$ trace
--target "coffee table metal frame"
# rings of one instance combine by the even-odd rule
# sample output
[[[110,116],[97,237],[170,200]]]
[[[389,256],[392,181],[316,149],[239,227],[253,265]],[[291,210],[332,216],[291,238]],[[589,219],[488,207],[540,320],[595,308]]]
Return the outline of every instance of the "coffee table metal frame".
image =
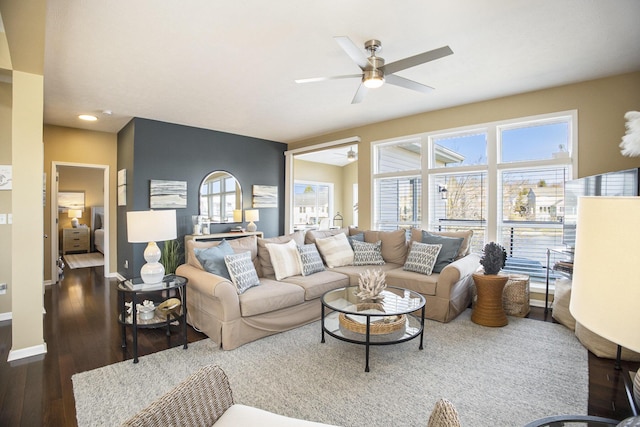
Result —
[[[419,350],[423,350],[423,341],[426,301],[424,297],[418,293],[410,290],[398,287],[389,287],[381,294],[385,297],[382,302],[386,313],[378,314],[368,314],[355,311],[355,305],[361,301],[355,295],[358,289],[355,285],[328,291],[321,298],[322,305],[321,310],[321,343],[325,343],[325,333],[339,340],[356,344],[365,345],[365,372],[369,372],[369,357],[371,345],[390,345],[405,342],[420,336]],[[406,314],[407,330],[400,339],[381,340],[371,341],[371,318],[390,316]],[[331,330],[326,324],[327,319],[338,323],[339,313],[362,316],[366,316],[366,332],[361,339],[353,339],[342,335],[338,329]],[[330,296],[334,296],[341,293],[348,299],[340,298],[333,300],[326,300]],[[422,311],[420,317],[413,315],[418,310]],[[333,310],[327,314],[326,309]],[[342,304],[331,304],[338,301]]]

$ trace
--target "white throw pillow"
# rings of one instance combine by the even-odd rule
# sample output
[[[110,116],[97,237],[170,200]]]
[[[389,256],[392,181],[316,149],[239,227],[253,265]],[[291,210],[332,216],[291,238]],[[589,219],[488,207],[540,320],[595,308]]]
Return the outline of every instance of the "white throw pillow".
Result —
[[[427,275],[431,274],[442,246],[441,244],[428,244],[413,241],[411,245],[411,248],[403,269],[407,271],[411,271]]]
[[[344,266],[353,264],[354,256],[353,250],[345,234],[341,233],[334,236],[316,240],[316,244],[328,267],[330,268]]]
[[[293,239],[288,242],[283,244],[273,243],[267,243],[266,247],[269,253],[273,267],[275,272],[276,280],[281,280],[288,277],[302,274],[298,256],[297,245]]]

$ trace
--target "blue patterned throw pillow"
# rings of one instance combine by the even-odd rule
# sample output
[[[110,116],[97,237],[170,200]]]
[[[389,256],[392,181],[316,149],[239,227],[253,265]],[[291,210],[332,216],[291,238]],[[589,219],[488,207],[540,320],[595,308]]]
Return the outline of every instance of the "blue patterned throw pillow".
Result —
[[[312,243],[297,247],[302,274],[303,276],[307,276],[319,272],[324,271],[325,269],[322,259],[317,249],[316,245]]]
[[[233,283],[236,287],[238,294],[241,294],[251,287],[260,285],[259,279],[253,263],[251,259],[251,252],[243,252],[238,254],[228,255],[225,256],[225,262]]]
[[[353,240],[352,243],[354,250],[354,259],[353,266],[372,265],[383,265],[385,262],[381,253],[381,240],[379,240],[375,243],[370,243]]]
[[[436,262],[438,254],[442,248],[442,244],[427,244],[413,241],[409,254],[405,263],[403,269],[407,271],[411,271],[427,275],[430,275]]]

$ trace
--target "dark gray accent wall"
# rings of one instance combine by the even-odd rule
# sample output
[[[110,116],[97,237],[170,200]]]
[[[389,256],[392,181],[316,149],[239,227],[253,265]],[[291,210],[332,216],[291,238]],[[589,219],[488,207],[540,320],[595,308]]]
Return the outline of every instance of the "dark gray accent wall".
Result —
[[[149,210],[149,190],[150,180],[175,180],[187,182],[187,208],[176,210],[178,230],[178,239],[183,240],[185,234],[190,234],[192,230],[192,215],[199,215],[199,186],[204,177],[214,170],[224,170],[235,176],[242,187],[243,209],[250,209],[252,205],[252,185],[278,186],[279,208],[261,208],[258,230],[263,231],[266,237],[281,235],[284,230],[284,212],[285,152],[288,145],[278,142],[138,118],[134,118],[118,135],[118,169],[127,168],[127,206],[118,208],[118,271],[125,277],[135,277],[144,263],[143,255],[145,244],[128,244],[126,236],[126,211]],[[230,224],[212,224],[211,233],[229,231]],[[129,259],[129,269],[124,269],[125,259]]]

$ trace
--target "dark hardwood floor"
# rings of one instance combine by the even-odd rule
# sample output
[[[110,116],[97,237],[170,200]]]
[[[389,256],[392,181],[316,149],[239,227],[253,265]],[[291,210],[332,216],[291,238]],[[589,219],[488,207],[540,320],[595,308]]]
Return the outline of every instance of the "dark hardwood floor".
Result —
[[[7,359],[11,344],[11,322],[0,322],[0,426],[76,426],[75,408],[71,378],[73,374],[93,369],[132,358],[130,333],[128,336],[129,347],[124,351],[120,345],[120,328],[116,319],[117,299],[116,280],[103,278],[103,267],[66,270],[64,279],[58,284],[46,287],[44,333],[48,351],[45,355],[8,363]],[[640,364],[623,362],[623,371],[616,371],[612,360],[600,359],[589,353],[589,414],[620,419],[631,415],[624,391],[622,376],[629,369],[637,369]],[[139,335],[139,356],[180,345],[179,329],[175,327],[169,342],[163,330],[143,330]],[[533,308],[529,317],[543,321],[553,321],[541,308]],[[188,341],[193,342],[207,337],[188,326]]]

